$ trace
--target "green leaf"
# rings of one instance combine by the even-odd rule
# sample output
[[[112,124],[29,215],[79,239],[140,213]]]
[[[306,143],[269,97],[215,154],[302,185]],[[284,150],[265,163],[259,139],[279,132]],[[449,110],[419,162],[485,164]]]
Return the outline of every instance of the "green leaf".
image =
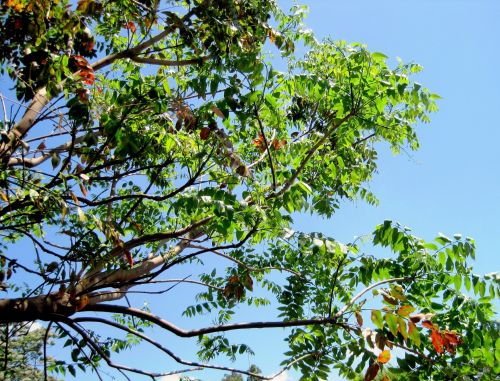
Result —
[[[395,315],[391,313],[386,313],[384,317],[385,320],[389,329],[394,336],[397,336],[398,330],[398,317]]]
[[[374,324],[380,329],[383,329],[383,321],[382,314],[380,310],[372,310],[371,315],[371,319]]]
[[[411,321],[409,321],[408,324],[408,331],[409,337],[412,341],[417,347],[420,347],[421,344],[420,333],[418,329],[415,324]]]
[[[389,58],[388,57],[388,56],[380,52],[374,52],[373,54],[372,52],[372,56],[375,60],[379,60],[384,61]]]

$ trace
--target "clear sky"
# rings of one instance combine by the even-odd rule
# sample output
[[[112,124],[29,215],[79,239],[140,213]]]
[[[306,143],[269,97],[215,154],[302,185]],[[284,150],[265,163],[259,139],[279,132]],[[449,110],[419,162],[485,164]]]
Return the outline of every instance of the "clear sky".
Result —
[[[391,58],[400,57],[406,62],[413,61],[424,66],[424,70],[416,79],[432,91],[441,95],[440,110],[432,116],[432,122],[419,128],[421,147],[419,151],[394,156],[387,150],[380,152],[379,173],[371,184],[371,189],[379,198],[380,204],[377,208],[361,203],[344,205],[331,221],[326,221],[306,216],[295,219],[298,229],[324,232],[343,241],[350,241],[354,236],[370,233],[376,225],[387,219],[396,220],[412,228],[415,234],[431,240],[439,232],[449,235],[458,232],[476,238],[478,258],[475,267],[478,274],[500,270],[500,256],[497,240],[500,236],[500,172],[498,165],[500,134],[496,112],[500,107],[499,45],[500,29],[500,2],[496,0],[377,0],[313,0],[300,2],[309,5],[310,13],[306,22],[319,38],[330,36],[336,39],[366,43],[371,50],[383,52]],[[268,374],[278,369],[284,346],[279,332],[254,332],[243,335],[239,334],[240,342],[251,339],[257,356],[235,364],[244,367],[255,362]],[[216,381],[221,379],[221,373],[204,373],[203,380]],[[247,311],[239,316],[244,320],[262,319],[262,315],[256,315]],[[299,378],[291,372],[279,380],[295,381]],[[283,7],[288,8],[294,2],[279,0]],[[189,355],[190,351],[180,343],[178,349]],[[151,357],[151,364],[157,364],[158,357]],[[199,321],[192,325],[204,324]]]
[[[374,207],[361,203],[344,205],[330,222],[306,216],[295,219],[298,229],[311,231],[320,230],[342,241],[350,241],[354,236],[370,233],[376,225],[387,219],[396,220],[412,228],[416,235],[431,239],[440,231],[448,235],[458,232],[475,238],[477,245],[477,273],[485,273],[500,270],[500,255],[497,241],[500,236],[500,172],[498,165],[500,130],[496,111],[500,110],[500,0],[309,0],[300,2],[310,6],[310,14],[306,22],[319,38],[329,36],[333,38],[366,43],[370,50],[382,52],[394,59],[397,55],[406,62],[413,61],[423,65],[425,70],[416,79],[431,91],[441,95],[440,111],[432,116],[432,123],[419,127],[421,146],[419,151],[393,156],[388,150],[380,152],[379,173],[370,185],[380,201],[380,206]],[[255,343],[256,357],[237,362],[235,366],[246,368],[254,362],[268,374],[278,370],[285,346],[278,331],[254,332],[235,335],[242,342],[249,340]],[[156,370],[167,365],[160,353],[140,345],[136,350],[121,357],[122,361]],[[186,343],[156,330],[154,337],[189,359],[195,360],[194,341]],[[155,313],[164,313],[167,319],[181,309],[178,293],[174,292],[162,299],[163,307],[154,305]],[[245,311],[237,318],[244,321],[263,320],[262,312]],[[212,322],[200,319],[191,321],[173,321],[185,328],[208,325]],[[219,381],[223,374],[209,372],[200,377],[205,381]],[[299,378],[292,373],[281,377],[280,381],[295,381]],[[294,2],[279,0],[285,9]],[[77,380],[87,380],[95,377],[81,376]],[[134,381],[142,378],[133,376]],[[178,378],[165,378],[170,381]]]

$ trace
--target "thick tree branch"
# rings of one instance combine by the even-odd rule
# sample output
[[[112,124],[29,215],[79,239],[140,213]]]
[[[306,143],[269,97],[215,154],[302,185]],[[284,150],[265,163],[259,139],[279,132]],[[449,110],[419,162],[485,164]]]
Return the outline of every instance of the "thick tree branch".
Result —
[[[85,138],[84,136],[80,136],[73,141],[69,141],[59,146],[52,149],[38,157],[29,158],[19,157],[10,158],[8,162],[9,167],[22,165],[24,167],[31,168],[39,165],[47,160],[51,158],[52,154],[57,153],[66,152],[72,148],[77,144],[83,142]]]

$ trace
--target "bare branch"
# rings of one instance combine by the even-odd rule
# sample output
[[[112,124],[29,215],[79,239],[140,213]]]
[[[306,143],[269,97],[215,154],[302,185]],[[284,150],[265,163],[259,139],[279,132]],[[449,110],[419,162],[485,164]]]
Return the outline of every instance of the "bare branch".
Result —
[[[265,376],[247,371],[221,366],[204,363],[195,362],[184,360],[178,356],[173,352],[156,341],[142,333],[125,326],[109,320],[101,318],[85,317],[72,319],[75,322],[91,322],[105,324],[119,329],[136,336],[148,342],[166,354],[178,363],[196,368],[190,370],[213,369],[233,372],[265,380],[271,380],[279,375],[289,368],[295,363],[311,355],[310,353],[297,359],[288,364],[280,371],[270,376]]]
[[[339,318],[342,315],[360,298],[367,292],[374,288],[375,288],[383,284],[390,283],[411,281],[415,279],[414,277],[401,277],[399,278],[393,278],[380,281],[373,284],[367,287],[360,292],[356,295],[341,309],[335,314],[335,318]]]
[[[286,321],[270,321],[258,322],[240,323],[212,326],[188,331],[180,328],[169,322],[151,313],[134,308],[108,304],[98,304],[96,305],[88,305],[82,311],[108,312],[111,313],[120,313],[125,315],[134,316],[153,323],[180,337],[195,337],[201,335],[212,333],[249,329],[261,329],[294,327],[312,325],[334,325],[343,326],[343,323],[339,322],[338,317],[309,319]]]
[[[290,269],[281,267],[270,266],[259,268],[249,266],[244,262],[237,259],[220,251],[215,248],[207,248],[203,246],[199,245],[190,245],[189,248],[195,248],[200,249],[204,252],[208,251],[212,252],[218,256],[222,257],[231,261],[246,269],[251,272],[260,272],[268,270],[274,270],[288,272],[293,274],[297,276],[301,276],[300,273]]]
[[[200,64],[210,59],[210,56],[206,56],[197,58],[182,60],[170,60],[160,59],[152,57],[147,57],[131,56],[130,59],[135,62],[139,63],[156,65],[165,66],[176,66],[178,67],[183,66],[187,66],[195,64]]]

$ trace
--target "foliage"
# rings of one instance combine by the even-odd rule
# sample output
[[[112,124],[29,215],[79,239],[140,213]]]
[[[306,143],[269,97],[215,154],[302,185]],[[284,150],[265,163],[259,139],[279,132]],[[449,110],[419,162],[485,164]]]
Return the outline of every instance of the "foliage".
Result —
[[[4,380],[17,381],[31,380],[36,381],[44,380],[43,365],[44,360],[43,349],[43,344],[47,339],[47,344],[52,344],[48,339],[54,336],[50,333],[46,336],[46,329],[41,328],[32,329],[30,324],[13,324],[11,325],[2,325],[0,328],[0,358],[2,362],[0,373],[0,379]],[[50,358],[47,358],[48,366],[57,366],[57,362]],[[52,381],[58,381],[53,377],[48,375],[47,380]],[[8,366],[4,366],[7,362]]]
[[[60,363],[55,370],[90,369],[100,375],[102,362],[118,370],[157,377],[186,371],[152,371],[114,362],[113,355],[143,340],[188,369],[211,368],[259,379],[263,375],[212,364],[219,355],[233,359],[253,352],[249,345],[232,343],[224,332],[243,329],[288,327],[288,350],[281,366],[301,370],[304,380],[325,379],[332,370],[351,380],[364,373],[365,380],[400,376],[404,379],[487,379],[499,371],[498,331],[492,302],[499,294],[499,277],[493,274],[483,277],[473,274],[474,242],[469,238],[440,236],[430,243],[416,237],[406,228],[388,220],[376,228],[369,240],[389,253],[384,257],[368,254],[360,242],[344,244],[322,234],[294,232],[292,216],[302,212],[331,218],[342,200],[362,199],[374,205],[378,200],[365,186],[377,170],[377,150],[385,144],[395,151],[418,148],[415,125],[428,121],[439,97],[411,79],[421,66],[399,62],[393,69],[384,54],[370,51],[363,45],[327,40],[319,42],[302,24],[305,9],[296,5],[288,15],[271,0],[100,1],[96,0],[60,1],[6,0],[1,3],[0,31],[2,74],[15,90],[16,100],[2,94],[4,117],[1,127],[0,160],[0,275],[5,298],[0,300],[0,322],[51,321],[71,355],[72,363]],[[180,329],[145,307],[134,308],[125,296],[135,293],[156,294],[191,283],[203,288],[186,307],[184,317],[209,314],[215,325],[193,330]],[[180,337],[198,339],[200,362],[182,359],[171,349],[146,334],[153,325]],[[233,324],[230,319],[240,304],[256,307],[276,304],[281,320]],[[122,337],[105,337],[95,324],[123,332]],[[308,50],[304,57],[295,53],[295,44]],[[268,291],[264,298],[253,293],[256,289]],[[179,280],[173,272],[187,274]]]
[[[230,373],[232,374],[227,374],[223,377],[222,381],[242,381],[244,380],[242,375],[241,374],[234,371]],[[248,368],[248,372],[258,375],[262,374],[261,370],[255,365],[251,365],[249,369]],[[257,381],[260,379],[256,377],[250,375],[245,379],[248,381]]]

